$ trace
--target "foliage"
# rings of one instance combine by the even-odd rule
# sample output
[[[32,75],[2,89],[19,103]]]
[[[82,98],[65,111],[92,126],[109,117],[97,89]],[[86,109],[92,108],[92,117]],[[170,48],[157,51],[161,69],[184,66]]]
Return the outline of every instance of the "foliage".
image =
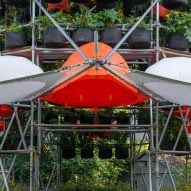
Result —
[[[67,27],[67,26],[69,23],[67,14],[61,11],[57,11],[59,12],[52,13],[51,15],[54,20],[61,26],[63,27]],[[41,16],[36,17],[35,22],[37,24],[39,24],[39,31],[43,31],[49,27],[54,26],[54,25],[47,16],[43,15]]]
[[[191,42],[191,14],[187,12],[181,12],[173,10],[172,9],[166,17],[167,18],[165,24],[166,31],[169,33],[179,33],[183,35]]]
[[[6,31],[11,32],[19,32],[23,31],[23,28],[21,24],[17,22],[12,22],[10,25],[6,26]]]

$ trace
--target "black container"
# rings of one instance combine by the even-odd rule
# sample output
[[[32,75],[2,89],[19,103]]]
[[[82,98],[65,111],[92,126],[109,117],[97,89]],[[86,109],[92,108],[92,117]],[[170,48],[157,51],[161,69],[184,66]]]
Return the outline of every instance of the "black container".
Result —
[[[163,0],[162,3],[162,4],[165,8],[172,9],[177,9],[183,6],[186,6],[188,2],[188,0]]]
[[[108,9],[112,9],[116,7],[116,0],[111,1],[107,1],[105,0],[106,1],[102,0],[96,0],[96,10],[99,11],[105,10]]]
[[[123,2],[127,5],[134,5],[143,4],[149,1],[150,0],[123,0]]]
[[[127,40],[129,47],[129,48],[136,49],[147,49],[151,47],[151,31],[143,29],[135,29],[132,33]]]
[[[4,0],[5,4],[12,6],[24,6],[28,4],[29,2],[30,4],[30,0]]]
[[[116,145],[115,148],[115,158],[118,159],[127,159],[129,156],[129,147],[126,145]]]
[[[112,147],[110,146],[100,146],[99,149],[98,155],[100,159],[110,159],[112,156]]]
[[[0,18],[4,17],[5,15],[5,4],[3,0],[0,0]]]
[[[95,157],[94,156],[94,148],[92,147],[83,147],[85,148],[81,148],[81,158],[88,159]]]
[[[105,43],[111,46],[113,46],[118,43],[121,39],[122,37],[121,30],[118,28],[105,28],[105,29],[101,31],[100,37],[100,41]]]
[[[45,2],[54,4],[55,3],[59,3],[63,0],[45,0]]]
[[[65,38],[60,31],[56,28],[52,27],[48,27],[44,33],[44,46],[48,48],[61,48],[65,46],[66,40]]]
[[[27,45],[27,37],[25,32],[23,31],[19,32],[6,32],[5,35],[5,49],[8,49],[19,48]]]
[[[79,28],[72,33],[72,38],[74,41],[75,42],[79,45],[80,45],[90,42],[94,41],[94,32],[90,29],[82,27],[80,28]]]
[[[74,147],[65,147],[67,146],[64,147],[63,145],[62,150],[62,158],[67,159],[71,159],[76,157],[76,151]]]
[[[187,39],[183,35],[176,33],[169,35],[166,40],[166,47],[169,48],[178,50],[185,51],[189,49],[189,43]]]

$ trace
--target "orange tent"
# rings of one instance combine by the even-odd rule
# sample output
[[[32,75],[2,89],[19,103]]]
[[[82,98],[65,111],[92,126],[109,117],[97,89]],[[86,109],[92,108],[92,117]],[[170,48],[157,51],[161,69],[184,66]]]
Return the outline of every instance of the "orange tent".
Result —
[[[145,101],[147,98],[141,94],[138,90],[125,82],[115,75],[103,68],[100,64],[95,63],[101,63],[108,54],[112,49],[111,47],[107,45],[102,43],[98,43],[98,53],[95,53],[95,49],[93,41],[80,47],[81,49],[90,60],[94,60],[94,64],[92,64],[92,67],[86,70],[82,73],[55,88],[46,95],[42,97],[42,99],[53,103],[63,105],[66,107],[86,107],[97,108],[104,107],[125,106],[131,104],[136,104]],[[112,70],[116,72],[121,75],[125,75],[130,70],[127,64],[123,58],[120,54],[116,52],[109,60],[108,64]],[[67,60],[62,67],[68,68],[67,67],[75,68],[77,65],[81,67],[88,64],[79,54],[76,50]],[[69,76],[73,74],[73,70],[63,70],[62,72]]]

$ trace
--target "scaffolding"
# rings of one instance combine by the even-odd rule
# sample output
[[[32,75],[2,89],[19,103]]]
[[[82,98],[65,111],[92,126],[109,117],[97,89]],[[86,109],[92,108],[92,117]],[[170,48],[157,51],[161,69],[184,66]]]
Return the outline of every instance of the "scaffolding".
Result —
[[[133,189],[139,191],[136,185],[136,177],[138,173],[136,171],[137,166],[139,167],[141,179],[144,184],[146,190],[153,191],[153,190],[157,191],[161,190],[165,177],[168,173],[173,190],[176,190],[176,186],[170,166],[165,154],[169,154],[173,156],[175,154],[184,154],[186,157],[186,175],[188,171],[188,160],[191,147],[191,142],[187,128],[188,116],[190,111],[190,107],[184,117],[180,106],[172,105],[161,106],[159,100],[150,98],[149,113],[150,111],[150,125],[141,124],[141,125],[136,124],[116,125],[117,129],[109,129],[110,125],[105,125],[101,124],[97,125],[83,125],[77,124],[73,125],[65,124],[46,124],[42,123],[42,104],[40,99],[36,100],[31,100],[28,104],[18,102],[18,103],[13,104],[14,112],[6,128],[0,147],[0,167],[3,180],[3,189],[10,191],[8,181],[16,159],[20,153],[27,153],[30,157],[29,161],[30,167],[30,176],[29,190],[31,191],[35,190],[38,191],[42,189],[48,191],[53,177],[56,172],[57,176],[57,190],[59,190],[61,168],[60,170],[60,154],[58,151],[57,161],[53,167],[51,175],[47,185],[43,185],[40,174],[40,160],[42,145],[42,139],[44,135],[49,132],[70,132],[75,130],[77,132],[126,132],[130,134],[130,143],[131,185]],[[33,0],[31,4],[32,10],[32,14],[31,19],[33,24],[31,25],[32,31],[32,46],[19,49],[2,51],[0,55],[12,55],[23,56],[29,58],[35,63],[40,66],[47,60],[66,60],[75,50],[87,61],[91,61],[82,51],[78,46],[62,28],[57,23],[42,5],[40,0]],[[191,57],[190,53],[178,51],[165,48],[160,48],[159,41],[159,31],[160,27],[159,14],[159,0],[151,0],[151,3],[149,7],[131,29],[127,31],[123,38],[116,44],[112,50],[102,62],[106,64],[110,57],[117,51],[131,64],[137,63],[136,60],[141,59],[145,61],[145,63],[151,64],[163,57],[178,56],[184,56]],[[39,7],[43,14],[47,16],[54,25],[62,34],[72,46],[74,48],[63,48],[57,49],[35,47],[35,26],[34,22],[36,5]],[[153,16],[152,10],[155,5],[157,8],[157,12],[155,21],[156,39],[156,47],[149,49],[119,49],[120,47],[130,35],[149,13]],[[175,108],[178,108],[182,125],[172,150],[162,150],[160,147],[165,135],[167,132],[169,122]],[[143,133],[143,137],[140,143],[144,143],[145,139],[149,137],[149,148],[146,153],[147,157],[147,172],[143,172],[142,162],[146,162],[140,160],[140,154],[142,145],[140,144],[138,151],[135,151],[136,139],[136,133]],[[6,142],[14,120],[16,121],[20,138],[17,148],[10,149],[4,148]],[[170,108],[166,111],[168,114],[167,120],[160,136],[158,130],[159,113],[162,108]],[[181,136],[183,132],[185,132],[189,147],[189,151],[177,151],[176,149]],[[28,108],[28,117],[23,125],[19,117],[19,108]],[[11,164],[6,172],[4,162],[5,158],[8,154],[14,155]],[[165,165],[165,169],[163,173],[160,172],[159,156],[162,156]],[[117,74],[107,65],[102,66],[117,76]],[[37,133],[37,145],[34,147],[34,133]],[[27,144],[26,136],[27,132],[30,136],[30,143]],[[118,76],[119,78],[128,83],[127,79]],[[37,111],[37,120],[35,117],[34,112]],[[95,45],[98,41],[95,35]],[[188,180],[187,174],[186,179]]]

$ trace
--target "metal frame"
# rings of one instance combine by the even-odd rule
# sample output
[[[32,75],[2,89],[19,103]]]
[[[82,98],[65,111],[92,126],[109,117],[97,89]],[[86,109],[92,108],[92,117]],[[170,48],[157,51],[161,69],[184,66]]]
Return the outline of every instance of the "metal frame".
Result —
[[[21,106],[25,107],[21,104],[14,104],[14,112],[7,127],[0,146],[0,168],[2,173],[4,186],[3,188],[9,191],[8,179],[15,162],[18,153],[28,153],[30,156],[30,191],[39,190],[41,184],[43,184],[40,179],[40,159],[42,144],[42,136],[44,132],[59,131],[67,132],[72,130],[83,132],[96,132],[106,131],[113,132],[118,132],[122,131],[130,133],[131,151],[131,184],[135,191],[135,164],[140,154],[141,148],[147,136],[150,136],[150,150],[147,152],[148,156],[148,185],[143,172],[139,163],[138,163],[141,174],[146,190],[152,191],[153,189],[157,191],[161,189],[166,174],[168,173],[170,177],[173,189],[176,190],[176,186],[171,171],[170,166],[164,154],[168,154],[185,153],[187,157],[190,152],[175,151],[181,135],[184,130],[191,150],[191,141],[186,126],[187,119],[190,109],[184,118],[180,106],[178,107],[180,112],[182,123],[181,129],[175,143],[174,147],[172,151],[160,151],[160,145],[168,128],[168,124],[173,112],[175,106],[172,105],[165,125],[161,136],[159,136],[158,125],[159,111],[160,107],[158,102],[156,102],[156,106],[153,105],[154,100],[150,99],[150,105],[148,109],[150,110],[150,125],[143,125],[145,124],[137,125],[136,124],[130,125],[116,125],[119,129],[98,129],[98,127],[108,127],[111,125],[95,125],[90,129],[90,125],[81,125],[41,124],[41,102],[39,99],[37,105],[38,115],[37,124],[34,124],[34,111],[37,107],[32,100],[31,105],[26,107],[30,107],[30,116],[24,129],[21,126],[17,108]],[[159,32],[160,28],[159,13],[159,0],[151,0],[151,5],[142,16],[117,44],[102,62],[106,64],[110,57],[117,51],[127,60],[135,60],[139,58],[150,60],[151,62],[158,61],[161,56],[165,56],[164,53],[171,55],[182,55],[182,53],[176,52],[170,52],[167,50],[162,51],[162,55],[159,43]],[[40,0],[33,0],[31,5],[32,7],[32,14],[31,19],[33,24],[35,17],[35,5],[37,5],[40,9],[50,20],[63,35],[73,47],[73,49],[55,49],[39,48],[35,47],[35,25],[31,24],[32,30],[32,46],[29,48],[2,52],[1,55],[6,55],[10,54],[17,55],[22,55],[31,58],[33,62],[39,65],[44,58],[45,60],[48,54],[48,59],[66,59],[75,49],[83,57],[86,62],[92,64],[92,60],[88,58],[62,28],[58,24],[43,7]],[[156,48],[148,50],[137,50],[119,49],[119,48],[133,31],[142,21],[147,14],[151,11],[151,15],[153,15],[151,10],[156,4],[157,12],[155,20],[156,32]],[[10,130],[14,119],[16,119],[18,125],[18,129],[21,136],[21,139],[16,150],[3,150],[3,146],[6,140],[6,138]],[[3,155],[9,153],[13,153],[14,155],[13,159],[7,174],[5,172],[5,168],[3,162]],[[48,185],[43,185],[43,188],[48,191],[53,175],[57,170],[58,177],[57,182],[59,187],[60,180],[59,175],[60,171],[58,162],[53,168]],[[166,170],[160,182],[159,161],[159,155],[164,158],[166,165]],[[135,133],[144,132],[144,135],[141,141],[138,151],[135,151]],[[29,128],[30,125],[30,133],[31,137],[30,142],[30,148],[27,148],[25,140],[25,135]],[[128,83],[126,79],[119,75],[106,65],[101,66],[111,72],[116,76]],[[35,150],[33,146],[34,142],[34,128],[36,128],[38,136],[37,147]],[[156,186],[154,188],[152,176],[153,173],[156,173]],[[95,45],[95,50],[97,51],[96,43],[98,42],[96,31],[94,35]],[[152,166],[152,159],[155,158],[155,170]],[[25,150],[19,148],[23,145]],[[183,54],[185,56],[190,56],[189,54]],[[154,144],[154,134],[156,139]],[[156,116],[153,115],[155,110]],[[58,153],[58,161],[60,157]],[[186,166],[186,172],[188,167]]]

